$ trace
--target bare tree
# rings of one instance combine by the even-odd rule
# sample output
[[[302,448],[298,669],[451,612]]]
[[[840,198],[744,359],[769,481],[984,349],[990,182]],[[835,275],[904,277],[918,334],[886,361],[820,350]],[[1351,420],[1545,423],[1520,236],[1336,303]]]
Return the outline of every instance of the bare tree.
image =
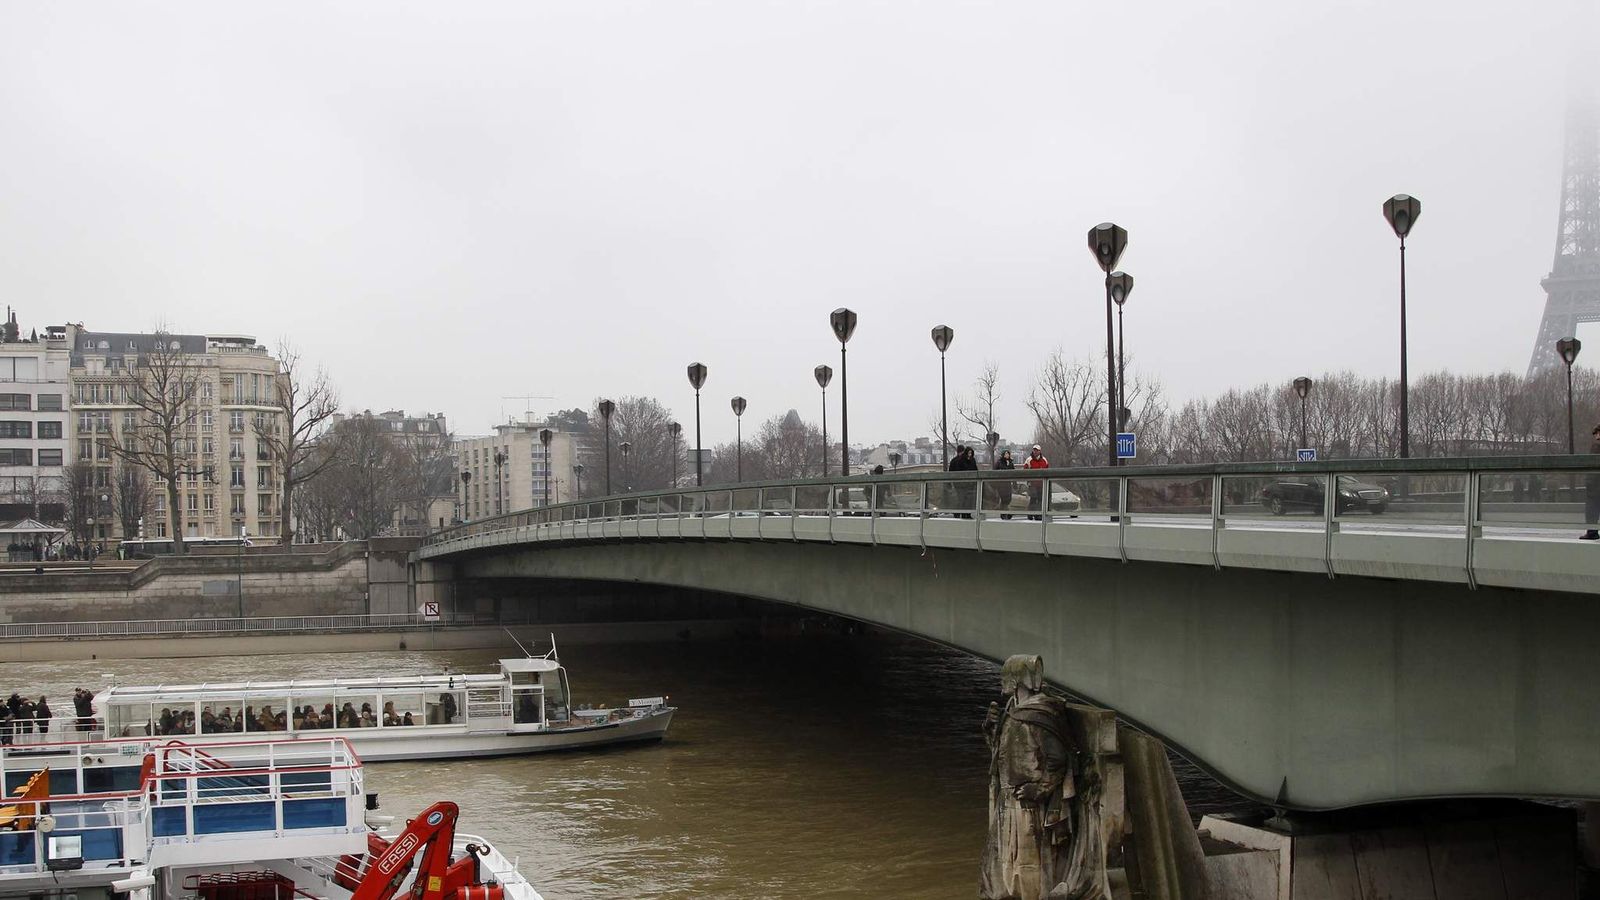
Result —
[[[165,489],[169,527],[175,554],[187,553],[182,534],[182,512],[178,483],[179,476],[193,471],[187,464],[186,430],[197,422],[200,415],[198,400],[202,371],[199,357],[184,350],[182,339],[163,330],[156,331],[152,348],[138,355],[136,368],[126,382],[126,400],[136,411],[124,414],[122,428],[111,428],[110,449],[123,462],[146,470]]]
[[[152,509],[155,492],[147,472],[139,467],[123,465],[118,470],[113,481],[113,505],[125,539],[139,534],[143,518]]]
[[[89,521],[101,513],[95,481],[95,468],[90,460],[77,460],[63,469],[63,498],[67,528],[76,543],[87,546],[92,540],[94,527]]]
[[[294,538],[293,499],[296,487],[316,477],[323,467],[333,464],[335,456],[327,453],[313,454],[313,448],[326,423],[338,411],[338,395],[325,370],[320,368],[309,374],[298,351],[285,340],[280,340],[277,351],[280,371],[274,382],[275,388],[272,403],[277,412],[270,417],[257,417],[254,426],[257,441],[268,448],[282,485],[281,516],[283,523],[279,543],[292,545]]]
[[[987,443],[987,434],[998,433],[994,408],[1002,400],[998,388],[998,365],[988,362],[974,384],[971,397],[958,397],[956,404],[958,422],[952,439],[957,443],[972,441],[979,443]],[[976,436],[969,434],[962,424],[962,422],[977,430]],[[991,447],[989,461],[992,468],[994,462],[995,451]]]
[[[348,538],[365,539],[379,534],[391,525],[402,489],[391,473],[403,465],[404,451],[394,437],[387,420],[364,413],[347,417],[330,431],[329,440],[318,451],[332,456],[332,461],[324,463],[315,479],[330,492],[335,522]]]
[[[1105,454],[1105,380],[1095,364],[1066,358],[1058,347],[1047,360],[1026,403],[1035,420],[1034,440],[1042,446],[1047,457],[1057,466],[1092,465]]]
[[[652,396],[627,396],[617,400],[610,427],[610,458],[612,491],[661,489],[668,487],[672,479],[675,454],[681,452],[681,445],[676,445],[667,427],[673,419],[671,411]],[[598,398],[588,415],[590,440],[581,453],[585,467],[584,492],[585,496],[598,496],[605,492],[606,439],[603,419],[598,410]],[[694,437],[692,421],[680,438],[692,447]],[[693,463],[690,457],[685,470],[692,475]],[[629,444],[628,453],[624,454],[620,446],[625,442]],[[680,461],[680,476],[685,472],[684,464]]]

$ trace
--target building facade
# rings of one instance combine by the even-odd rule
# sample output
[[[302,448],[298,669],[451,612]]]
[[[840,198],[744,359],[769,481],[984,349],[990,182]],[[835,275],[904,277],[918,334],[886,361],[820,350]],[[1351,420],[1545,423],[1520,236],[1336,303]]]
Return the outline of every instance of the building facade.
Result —
[[[34,331],[23,338],[14,311],[8,309],[5,322],[0,325],[0,522],[32,518],[51,524],[61,524],[65,515],[63,470],[69,458],[69,355],[64,333],[57,329],[55,341],[49,328],[43,338]]]
[[[129,393],[142,365],[161,352],[176,351],[198,374],[194,422],[184,427],[181,441],[184,463],[179,478],[180,521],[184,536],[279,536],[282,527],[280,471],[266,441],[257,441],[258,430],[276,431],[283,427],[275,393],[280,366],[267,350],[248,335],[166,335],[96,332],[70,325],[63,329],[63,342],[70,350],[72,460],[93,464],[95,488],[113,492],[121,468],[130,465],[111,450],[117,435],[131,433],[142,415]],[[143,537],[170,537],[167,485],[147,472],[153,483],[148,507],[143,516]],[[96,525],[95,538],[106,541],[142,535],[125,534],[119,516]]]
[[[497,426],[495,435],[460,438],[454,442],[460,502],[458,517],[469,521],[506,512],[572,500],[576,486],[573,467],[579,457],[584,435],[560,430],[552,420],[539,420],[529,413],[524,419]],[[550,428],[552,440],[547,452],[540,438],[540,431]]]

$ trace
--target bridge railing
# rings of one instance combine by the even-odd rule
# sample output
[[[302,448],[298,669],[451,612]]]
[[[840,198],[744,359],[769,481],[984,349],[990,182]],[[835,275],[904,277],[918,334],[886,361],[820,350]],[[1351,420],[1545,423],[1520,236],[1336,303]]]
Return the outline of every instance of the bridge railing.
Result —
[[[1057,554],[1262,568],[1600,591],[1600,582],[1574,587],[1600,570],[1600,547],[1575,540],[1587,524],[1591,490],[1600,513],[1600,456],[1381,460],[949,473],[837,477],[655,491],[584,500],[512,513],[440,531],[424,541],[423,557],[510,543],[640,538],[811,540]]]

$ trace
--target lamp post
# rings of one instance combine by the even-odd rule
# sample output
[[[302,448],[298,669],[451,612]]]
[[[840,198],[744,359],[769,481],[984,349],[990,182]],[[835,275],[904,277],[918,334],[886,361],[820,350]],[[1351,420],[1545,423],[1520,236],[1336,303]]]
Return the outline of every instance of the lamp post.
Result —
[[[890,452],[889,457],[892,468],[896,472],[903,456],[898,452]]]
[[[630,441],[624,441],[620,442],[619,447],[623,457],[624,481],[624,492],[631,492],[632,488],[631,481],[631,470],[629,462],[632,445]]]
[[[574,463],[572,469],[575,477],[576,487],[576,496],[582,497],[583,495],[581,478],[585,467],[582,463]]]
[[[1405,194],[1397,194],[1383,204],[1383,214],[1399,239],[1400,263],[1400,422],[1401,458],[1409,458],[1408,372],[1407,363],[1406,239],[1420,213],[1420,200]]]
[[[1112,298],[1112,274],[1127,244],[1128,234],[1126,230],[1112,223],[1106,222],[1091,228],[1088,233],[1088,247],[1105,274],[1106,346],[1108,389],[1107,396],[1108,418],[1108,463],[1114,466],[1118,464],[1116,443],[1117,415],[1120,405],[1117,401],[1118,393],[1116,363],[1113,345]]]
[[[496,514],[504,513],[502,468],[508,458],[501,449],[496,449],[493,459],[495,469],[496,491]]]
[[[679,444],[681,429],[680,423],[673,421],[668,424],[667,428],[672,439],[672,488],[675,489],[679,486],[678,482]]]
[[[746,408],[746,402],[745,398],[737,396],[731,399],[731,407],[736,417],[736,481],[742,484],[742,415]]]
[[[846,476],[850,475],[848,432],[848,381],[846,357],[846,345],[857,326],[857,314],[847,308],[840,307],[830,314],[830,327],[841,345],[841,458],[841,474]]]
[[[544,428],[538,434],[544,450],[544,493],[542,505],[549,506],[551,501],[550,486],[550,471],[551,467],[550,448],[553,437],[552,429]]]
[[[1307,397],[1314,383],[1311,378],[1302,376],[1294,379],[1293,388],[1300,400],[1300,425],[1299,448],[1307,448]]]
[[[953,341],[954,332],[949,326],[941,325],[933,328],[931,334],[934,344],[940,353],[941,373],[941,434],[942,460],[944,468],[948,470],[948,454],[949,445],[948,438],[945,353],[948,347]]]
[[[1133,288],[1133,278],[1124,272],[1112,272],[1109,277],[1111,296],[1116,308],[1117,320],[1116,336],[1117,350],[1117,402],[1119,413],[1123,420],[1119,425],[1119,430],[1125,430],[1126,424],[1125,369],[1125,344],[1123,328],[1123,308]]]
[[[708,376],[708,369],[704,364],[696,362],[689,365],[687,371],[689,381],[695,391],[696,429],[696,472],[697,486],[703,486],[703,457],[701,437],[700,392]]]
[[[822,391],[822,476],[826,478],[828,471],[828,447],[826,417],[826,389],[831,381],[833,370],[828,365],[818,365],[814,370],[814,375],[817,383]]]
[[[610,433],[610,423],[615,410],[615,403],[607,398],[599,403],[598,408],[604,422],[604,438],[605,442],[604,459],[604,482],[605,494],[609,496],[611,492],[610,465],[610,450],[611,446]]]
[[[468,518],[468,488],[471,478],[471,472],[464,469],[461,473],[462,490],[461,511],[460,519],[464,521]]]
[[[1565,338],[1557,341],[1556,348],[1566,367],[1567,385],[1567,411],[1569,438],[1569,454],[1575,454],[1575,431],[1573,407],[1573,383],[1572,368],[1581,348],[1581,341],[1575,338]]]

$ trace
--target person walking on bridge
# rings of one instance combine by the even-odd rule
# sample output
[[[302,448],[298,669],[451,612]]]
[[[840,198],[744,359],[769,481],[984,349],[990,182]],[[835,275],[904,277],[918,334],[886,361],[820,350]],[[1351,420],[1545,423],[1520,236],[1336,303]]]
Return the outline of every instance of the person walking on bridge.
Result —
[[[1600,473],[1588,475],[1585,480],[1586,495],[1585,500],[1585,520],[1589,527],[1587,531],[1579,537],[1583,540],[1600,540],[1600,528],[1596,528],[1600,521]],[[1600,424],[1597,424],[1592,433],[1592,442],[1588,453],[1600,455]]]
[[[1023,464],[1023,469],[1049,469],[1050,463],[1043,453],[1040,445],[1034,444],[1031,449],[1029,458]],[[1029,481],[1028,485],[1029,499],[1029,509],[1036,511],[1041,509],[1041,500],[1043,492],[1043,481]],[[1033,515],[1029,519],[1039,520],[1041,516]]]

